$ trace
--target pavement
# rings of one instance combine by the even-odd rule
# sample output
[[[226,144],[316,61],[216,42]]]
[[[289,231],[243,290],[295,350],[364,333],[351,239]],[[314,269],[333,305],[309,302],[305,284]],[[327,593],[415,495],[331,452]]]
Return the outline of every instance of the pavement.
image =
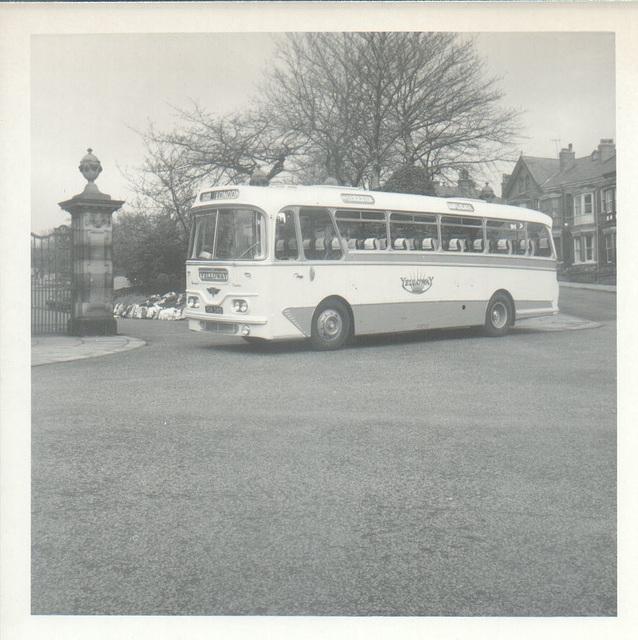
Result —
[[[31,343],[31,365],[35,366],[90,358],[118,353],[145,346],[146,342],[140,339],[119,335],[114,336],[78,337],[56,336],[41,336],[33,337]]]
[[[612,293],[616,293],[617,289],[616,285],[611,285],[595,284],[572,282],[567,282],[559,281],[560,287],[576,289],[584,289],[598,291],[604,291]]]

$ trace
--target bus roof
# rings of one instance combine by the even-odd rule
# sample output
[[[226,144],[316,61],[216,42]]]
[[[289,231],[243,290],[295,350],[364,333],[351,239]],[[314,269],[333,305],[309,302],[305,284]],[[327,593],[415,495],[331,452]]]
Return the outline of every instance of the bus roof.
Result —
[[[317,206],[335,208],[361,208],[381,210],[413,212],[426,212],[443,214],[470,215],[541,223],[551,227],[552,221],[550,216],[534,210],[508,205],[494,204],[481,200],[452,197],[438,197],[364,190],[356,188],[327,185],[309,186],[295,185],[259,186],[238,185],[222,187],[209,187],[200,191],[193,205],[194,210],[212,205],[231,204],[256,206],[272,214],[287,206]]]

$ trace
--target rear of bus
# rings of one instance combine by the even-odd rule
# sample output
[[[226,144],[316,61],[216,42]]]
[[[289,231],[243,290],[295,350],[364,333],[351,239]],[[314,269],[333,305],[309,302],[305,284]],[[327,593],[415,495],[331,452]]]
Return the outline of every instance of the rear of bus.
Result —
[[[269,285],[268,270],[264,268],[267,257],[267,216],[265,212],[254,206],[239,203],[239,189],[220,189],[201,192],[192,210],[193,222],[186,266],[186,316],[191,330],[246,337],[269,337],[267,294]]]

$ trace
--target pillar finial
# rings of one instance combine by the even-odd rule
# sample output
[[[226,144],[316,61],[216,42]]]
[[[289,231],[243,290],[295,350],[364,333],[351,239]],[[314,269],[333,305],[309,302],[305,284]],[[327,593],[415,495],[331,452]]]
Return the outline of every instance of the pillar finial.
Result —
[[[102,167],[98,158],[92,153],[93,149],[87,148],[88,152],[81,160],[78,168],[86,180],[92,185],[102,171]]]

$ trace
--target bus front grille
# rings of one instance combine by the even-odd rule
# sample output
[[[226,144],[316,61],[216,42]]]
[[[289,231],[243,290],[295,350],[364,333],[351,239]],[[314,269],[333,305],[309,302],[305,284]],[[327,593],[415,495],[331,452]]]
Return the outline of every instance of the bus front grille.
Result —
[[[205,321],[204,323],[206,331],[218,332],[219,333],[234,334],[238,333],[239,327],[237,324],[231,323]]]

